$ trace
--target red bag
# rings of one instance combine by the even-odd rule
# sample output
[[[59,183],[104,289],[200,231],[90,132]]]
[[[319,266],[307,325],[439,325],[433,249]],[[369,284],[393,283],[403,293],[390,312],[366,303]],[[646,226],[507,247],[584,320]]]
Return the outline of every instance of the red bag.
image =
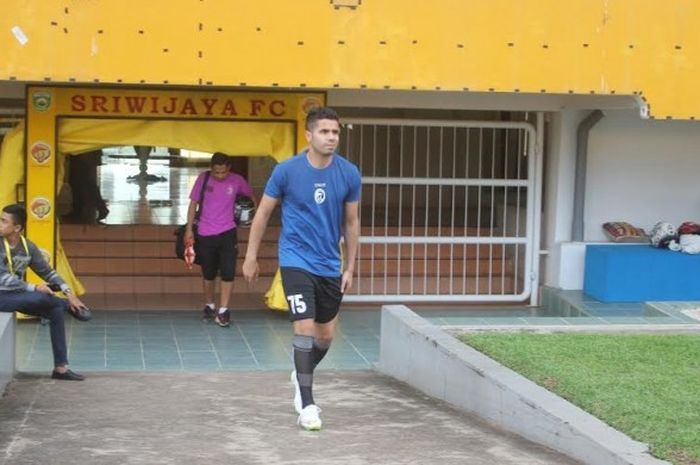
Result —
[[[700,224],[693,222],[684,222],[679,226],[678,231],[678,235],[693,234],[700,235]]]

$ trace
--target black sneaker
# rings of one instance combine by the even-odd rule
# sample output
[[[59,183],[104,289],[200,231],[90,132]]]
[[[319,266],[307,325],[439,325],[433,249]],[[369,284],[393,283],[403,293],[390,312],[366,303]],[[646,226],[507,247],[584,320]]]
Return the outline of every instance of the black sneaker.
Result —
[[[53,370],[51,377],[53,379],[59,380],[74,381],[82,381],[86,378],[84,376],[74,372],[69,369],[68,368],[65,372],[61,373],[57,371]]]
[[[213,321],[215,318],[215,309],[210,308],[207,304],[202,311],[202,320],[205,321]]]
[[[98,214],[96,219],[99,223],[100,222],[105,219],[108,215],[109,214],[109,210],[106,206],[102,206],[102,207],[98,209]]]
[[[215,320],[218,325],[222,327],[228,327],[230,324],[230,312],[228,309],[223,312],[218,312],[216,316]]]

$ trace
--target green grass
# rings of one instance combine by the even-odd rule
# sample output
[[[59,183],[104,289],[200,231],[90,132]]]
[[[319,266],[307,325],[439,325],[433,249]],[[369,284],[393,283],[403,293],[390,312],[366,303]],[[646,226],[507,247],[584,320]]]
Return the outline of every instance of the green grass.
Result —
[[[700,336],[688,335],[639,335],[537,334],[517,333],[513,334],[468,334],[460,336],[462,340],[498,361],[573,403],[636,440],[650,444],[653,455],[680,465],[700,465]]]

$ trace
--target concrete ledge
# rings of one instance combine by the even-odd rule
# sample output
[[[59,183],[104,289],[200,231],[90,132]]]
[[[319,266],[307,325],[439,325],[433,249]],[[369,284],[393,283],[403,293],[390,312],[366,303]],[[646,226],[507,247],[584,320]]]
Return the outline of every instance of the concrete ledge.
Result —
[[[489,332],[519,332],[549,334],[554,333],[592,333],[599,334],[603,333],[618,334],[696,334],[700,333],[700,324],[653,324],[608,324],[604,325],[592,324],[566,325],[443,325],[439,328],[450,333]]]
[[[407,383],[433,397],[441,399],[461,409],[477,415],[495,425],[590,465],[655,465],[668,464],[649,455],[647,445],[637,442],[575,406],[459,341],[442,330],[423,319],[406,307],[400,306],[383,306],[381,324],[380,356],[378,370]]]
[[[6,385],[13,379],[15,370],[15,313],[0,313],[0,395],[4,392]]]

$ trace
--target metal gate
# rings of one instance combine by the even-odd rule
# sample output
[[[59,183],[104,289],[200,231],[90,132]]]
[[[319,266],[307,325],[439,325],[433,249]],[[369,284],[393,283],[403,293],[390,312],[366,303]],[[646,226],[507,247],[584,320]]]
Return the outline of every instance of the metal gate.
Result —
[[[537,130],[528,122],[488,122],[344,119],[340,151],[361,168],[363,186],[360,212],[361,224],[360,245],[354,285],[344,299],[350,302],[524,301],[530,297],[533,284],[533,264],[538,252],[534,250],[537,189],[535,183]]]

